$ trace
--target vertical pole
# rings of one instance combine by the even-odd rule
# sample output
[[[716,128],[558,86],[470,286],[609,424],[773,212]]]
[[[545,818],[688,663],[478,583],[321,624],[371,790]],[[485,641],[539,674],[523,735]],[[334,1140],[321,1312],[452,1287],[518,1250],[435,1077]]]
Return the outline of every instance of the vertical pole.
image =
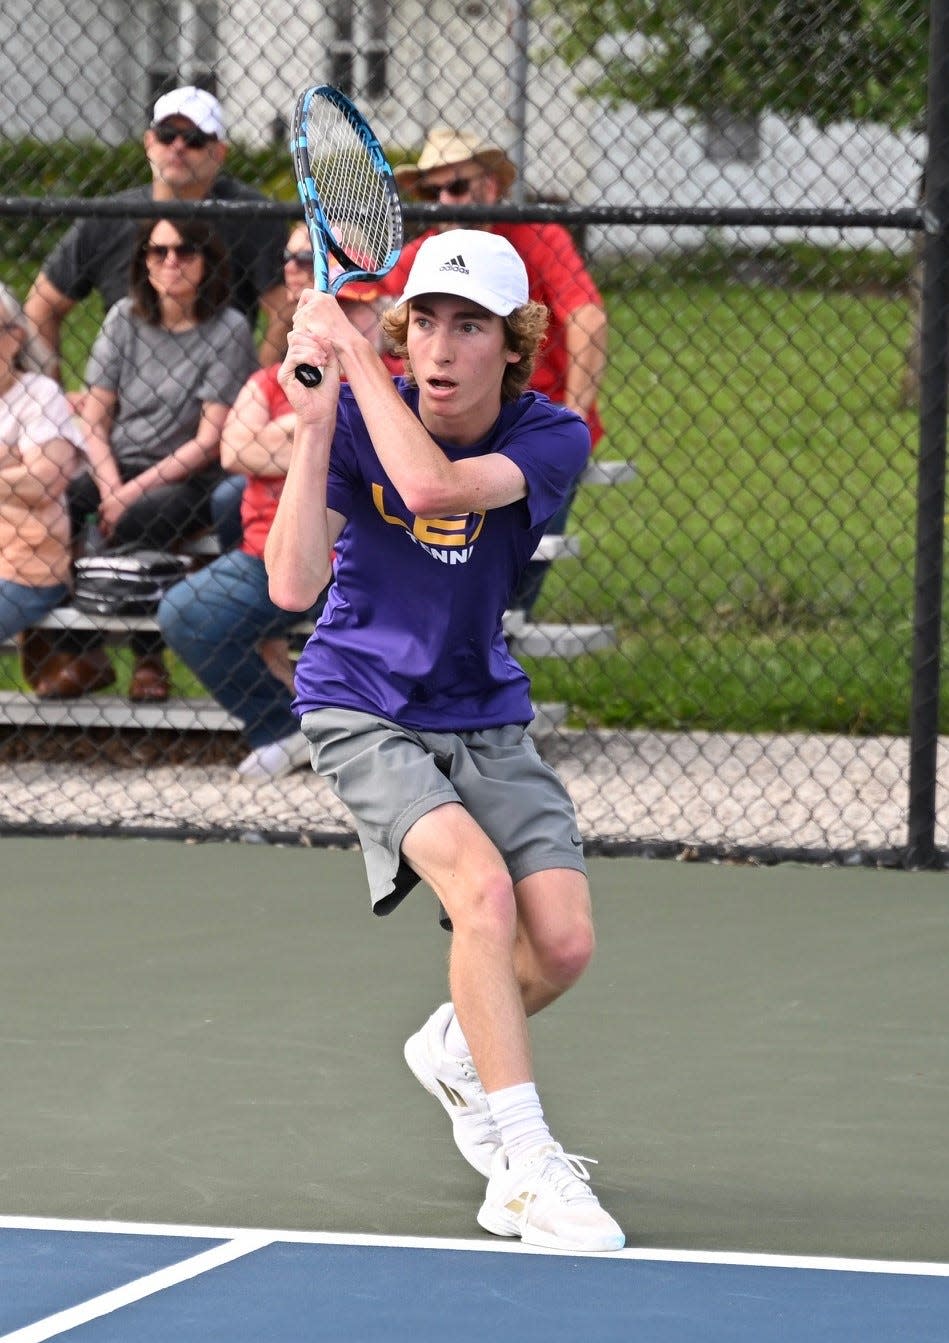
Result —
[[[509,116],[514,128],[514,139],[512,151],[512,160],[516,169],[516,176],[511,193],[512,203],[523,204],[525,199],[526,123],[528,60],[528,22],[529,0],[512,0],[510,11],[510,26],[513,54],[511,75],[512,93]]]
[[[925,233],[922,304],[921,369],[914,626],[910,744],[909,812],[907,864],[918,868],[936,865],[935,829],[942,627],[942,595],[946,461],[947,381],[949,377],[949,0],[931,0],[927,128],[928,143],[923,210]]]

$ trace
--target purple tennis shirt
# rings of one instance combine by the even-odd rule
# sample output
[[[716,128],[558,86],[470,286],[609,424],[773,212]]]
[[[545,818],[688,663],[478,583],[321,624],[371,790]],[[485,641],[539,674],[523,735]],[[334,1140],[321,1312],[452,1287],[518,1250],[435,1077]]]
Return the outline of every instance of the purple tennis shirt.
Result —
[[[581,417],[532,390],[504,406],[486,438],[465,448],[439,443],[452,461],[498,451],[520,468],[529,487],[526,498],[501,508],[441,518],[419,518],[409,511],[381,466],[350,388],[342,386],[326,496],[329,507],[347,518],[337,544],[333,579],[326,605],[296,667],[296,714],[329,706],[367,712],[419,730],[466,731],[532,720],[529,679],[507,648],[501,621],[517,579],[590,454],[590,433]],[[418,390],[396,379],[402,399],[418,414]]]

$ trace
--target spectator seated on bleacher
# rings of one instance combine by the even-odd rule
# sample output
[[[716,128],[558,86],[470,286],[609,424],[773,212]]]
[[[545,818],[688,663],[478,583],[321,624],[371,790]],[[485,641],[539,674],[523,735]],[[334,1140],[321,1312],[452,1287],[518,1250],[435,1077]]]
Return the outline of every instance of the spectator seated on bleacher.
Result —
[[[377,345],[383,362],[395,377],[404,371],[403,361],[386,349],[379,322],[381,310],[388,305],[380,286],[363,282],[344,286],[339,296],[352,322]],[[212,523],[217,542],[222,551],[228,551],[240,543],[242,535],[241,500],[246,481],[243,475],[233,472],[227,474],[215,489],[211,501]],[[308,239],[305,246],[292,250],[289,245],[284,252],[285,263],[293,259],[307,258],[302,264],[310,267],[312,255]],[[330,278],[336,280],[342,269],[334,259],[330,261]]]
[[[241,503],[242,538],[239,545],[168,590],[159,606],[158,621],[164,640],[227,710],[242,723],[251,752],[237,767],[241,778],[250,783],[272,780],[309,763],[309,747],[291,710],[292,673],[287,655],[280,659],[281,642],[304,616],[278,608],[270,599],[263,552],[288,470],[296,418],[277,379],[279,364],[255,372],[243,388],[225,424],[221,442],[221,460],[224,470],[247,477]],[[303,289],[313,285],[313,256],[306,228],[298,224],[291,233],[286,253],[285,279],[289,295],[296,301]],[[365,284],[345,287],[338,298],[355,325],[379,339],[375,289]],[[308,614],[315,619],[323,599]]]
[[[0,642],[6,642],[24,631],[23,664],[38,672],[43,650],[30,636],[29,626],[68,598],[71,554],[66,488],[76,466],[81,435],[60,385],[46,373],[56,362],[12,293],[0,283]]]
[[[252,334],[243,316],[228,305],[228,261],[222,242],[206,220],[145,221],[139,229],[132,262],[130,294],[109,310],[89,358],[82,408],[89,467],[68,488],[73,531],[78,537],[89,514],[97,514],[103,542],[107,549],[171,549],[184,538],[211,525],[210,497],[221,476],[218,446],[227,412],[257,361]],[[112,683],[114,673],[103,645],[76,652],[66,648],[51,672],[35,686],[39,695],[54,698],[76,696]],[[158,635],[142,632],[131,639],[135,662],[129,694],[132,700],[165,700],[170,690]]]

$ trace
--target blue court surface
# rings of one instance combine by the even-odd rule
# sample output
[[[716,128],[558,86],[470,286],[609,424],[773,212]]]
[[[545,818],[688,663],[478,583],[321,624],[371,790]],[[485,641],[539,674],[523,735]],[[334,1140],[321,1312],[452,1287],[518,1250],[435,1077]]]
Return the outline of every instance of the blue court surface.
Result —
[[[0,1218],[0,1343],[35,1343],[56,1337],[83,1343],[291,1343],[309,1339],[346,1343],[410,1343],[443,1337],[458,1343],[495,1337],[534,1343],[637,1340],[641,1343],[857,1343],[944,1343],[949,1335],[949,1265],[632,1249],[606,1256],[575,1256],[494,1243],[306,1233]]]

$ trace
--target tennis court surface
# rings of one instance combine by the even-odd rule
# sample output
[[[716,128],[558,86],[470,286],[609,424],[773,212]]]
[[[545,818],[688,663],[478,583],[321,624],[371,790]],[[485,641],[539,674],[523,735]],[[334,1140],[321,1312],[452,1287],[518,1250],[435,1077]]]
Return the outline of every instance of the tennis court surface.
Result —
[[[445,994],[446,940],[424,889],[386,921],[371,917],[358,853],[164,841],[6,837],[0,855],[0,1133],[0,1343],[185,1341],[482,1339],[687,1341],[860,1340],[944,1343],[949,1334],[949,1042],[945,1026],[949,878],[942,874],[792,867],[762,868],[600,858],[591,863],[600,947],[585,980],[534,1024],[536,1069],[551,1128],[569,1149],[595,1156],[594,1187],[627,1231],[627,1250],[605,1257],[541,1253],[486,1236],[474,1223],[482,1183],[456,1154],[443,1113],[416,1084],[402,1063],[402,1042]]]

